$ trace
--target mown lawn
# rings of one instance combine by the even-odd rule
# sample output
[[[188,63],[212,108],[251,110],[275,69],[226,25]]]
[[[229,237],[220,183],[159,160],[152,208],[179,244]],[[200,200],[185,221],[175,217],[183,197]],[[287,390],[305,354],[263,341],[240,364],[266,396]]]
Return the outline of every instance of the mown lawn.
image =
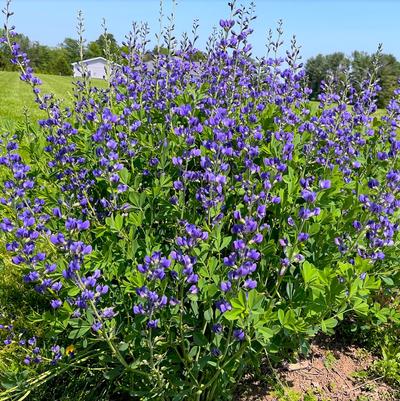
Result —
[[[17,72],[10,72],[0,71],[0,126],[11,127],[20,122],[24,122],[24,107],[28,110],[29,120],[34,121],[45,117],[45,113],[39,110],[38,106],[34,101],[34,96],[29,85],[25,82],[21,81]],[[50,75],[38,74],[39,78],[43,81],[41,88],[41,93],[53,93],[59,98],[63,99],[66,105],[72,105],[73,99],[73,78],[60,76]],[[96,85],[103,87],[107,86],[105,81],[96,79]]]

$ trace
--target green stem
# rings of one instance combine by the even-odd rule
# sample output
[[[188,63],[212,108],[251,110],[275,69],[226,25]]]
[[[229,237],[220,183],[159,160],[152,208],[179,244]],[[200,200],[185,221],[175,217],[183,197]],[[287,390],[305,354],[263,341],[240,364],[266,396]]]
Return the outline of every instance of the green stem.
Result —
[[[220,374],[223,370],[229,363],[235,359],[239,358],[243,354],[245,350],[246,342],[244,342],[236,353],[221,366],[219,367],[212,378],[203,388],[204,389],[209,388],[218,378]],[[213,401],[212,398],[209,398],[211,393],[210,392],[206,399],[206,401]]]
[[[96,317],[101,324],[104,329],[100,331],[103,337],[106,341],[110,348],[112,352],[117,358],[122,365],[126,368],[129,369],[129,365],[128,364],[117,348],[115,346],[111,338],[108,334],[106,330],[105,331],[104,321],[100,315],[93,300],[89,300],[89,302]],[[78,282],[80,285],[83,290],[85,287],[78,273],[77,276]]]

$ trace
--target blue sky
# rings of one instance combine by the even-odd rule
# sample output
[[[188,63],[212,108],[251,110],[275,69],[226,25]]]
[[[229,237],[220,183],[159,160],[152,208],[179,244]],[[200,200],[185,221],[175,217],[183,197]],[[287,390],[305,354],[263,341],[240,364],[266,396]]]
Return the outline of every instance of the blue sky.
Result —
[[[288,46],[291,35],[296,34],[297,40],[302,46],[301,52],[304,59],[320,53],[326,54],[336,51],[343,51],[348,54],[355,50],[375,51],[381,41],[384,46],[384,52],[393,54],[400,60],[400,0],[257,0],[256,4],[257,8],[257,18],[254,22],[254,32],[252,41],[255,56],[263,55],[266,33],[269,28],[275,28],[277,20],[282,19],[284,23],[285,40]],[[158,21],[159,0],[13,0],[12,8],[15,13],[12,21],[17,27],[17,31],[26,34],[32,39],[48,45],[56,45],[66,37],[76,37],[75,29],[77,12],[81,9],[85,16],[86,36],[89,41],[96,39],[101,32],[101,21],[105,16],[109,31],[113,33],[119,42],[129,30],[132,21],[148,21],[153,35],[158,31]],[[178,0],[178,6],[176,10],[176,25],[178,33],[191,30],[192,19],[198,18],[200,23],[200,47],[203,46],[213,26],[218,25],[219,19],[229,15],[227,0]],[[171,0],[164,0],[165,15],[171,8]],[[250,0],[242,0],[237,3],[249,4]]]

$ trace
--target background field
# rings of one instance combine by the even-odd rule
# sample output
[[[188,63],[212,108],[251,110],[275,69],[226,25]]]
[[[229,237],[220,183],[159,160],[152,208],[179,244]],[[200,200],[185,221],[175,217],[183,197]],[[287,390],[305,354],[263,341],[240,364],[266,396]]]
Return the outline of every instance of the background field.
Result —
[[[23,110],[27,107],[29,118],[32,122],[45,117],[45,113],[39,110],[38,106],[34,101],[34,96],[28,84],[20,80],[18,72],[10,72],[0,71],[0,126],[11,127],[20,122],[24,122],[24,115]],[[66,105],[72,105],[73,99],[73,78],[60,76],[38,74],[39,78],[44,82],[41,88],[42,93],[53,93],[59,98],[63,99]],[[102,87],[106,85],[105,81],[95,79],[96,85]]]
[[[12,72],[0,71],[0,127],[4,127],[8,130],[12,130],[17,124],[25,121],[24,112],[25,107],[28,111],[29,121],[34,122],[45,117],[45,113],[39,109],[37,105],[34,101],[34,96],[28,84],[20,80],[18,72]],[[42,93],[54,93],[58,98],[63,99],[65,105],[72,105],[73,101],[73,82],[74,78],[67,76],[48,75],[44,74],[38,74],[38,76],[43,82],[41,89]],[[93,79],[95,85],[103,88],[107,85],[105,81],[98,79]],[[318,109],[318,102],[311,101],[314,110]],[[378,118],[385,112],[380,108],[376,114]]]

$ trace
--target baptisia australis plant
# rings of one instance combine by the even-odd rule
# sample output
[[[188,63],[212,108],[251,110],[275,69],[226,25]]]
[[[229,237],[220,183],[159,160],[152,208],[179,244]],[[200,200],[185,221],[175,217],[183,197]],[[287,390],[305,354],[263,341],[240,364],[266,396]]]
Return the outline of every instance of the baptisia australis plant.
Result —
[[[334,80],[325,83],[317,108],[307,100],[310,95],[295,38],[284,58],[279,55],[282,31],[279,24],[276,37],[270,33],[265,57],[253,59],[250,40],[255,10],[230,4],[231,16],[219,22],[220,29],[210,37],[205,54],[196,50],[197,22],[193,25],[193,38],[185,34],[179,43],[175,38],[173,16],[158,37],[158,49],[148,63],[148,26],[133,24],[119,61],[120,67],[111,74],[108,89],[97,89],[82,65],[83,79],[75,83],[75,105],[67,109],[51,95],[41,95],[40,82],[14,38],[16,30],[8,24],[12,14],[7,6],[4,42],[11,48],[13,63],[21,69],[21,79],[31,85],[38,107],[47,113],[38,128],[17,136],[3,134],[1,145],[1,223],[2,253],[6,267],[18,273],[27,291],[37,291],[45,302],[28,317],[45,328],[35,339],[12,326],[4,314],[0,332],[5,347],[12,347],[14,357],[20,358],[23,378],[3,391],[2,400],[34,393],[42,384],[85,366],[102,373],[93,390],[127,399],[188,400],[221,400],[230,397],[230,391],[245,371],[257,367],[264,354],[279,361],[290,348],[307,352],[309,340],[321,331],[330,334],[348,316],[386,320],[391,312],[374,301],[375,294],[390,291],[398,278],[397,263],[400,178],[397,131],[400,121],[400,90],[396,90],[383,118],[376,117],[377,70],[360,84],[357,92],[349,82],[340,83],[338,94]]]

